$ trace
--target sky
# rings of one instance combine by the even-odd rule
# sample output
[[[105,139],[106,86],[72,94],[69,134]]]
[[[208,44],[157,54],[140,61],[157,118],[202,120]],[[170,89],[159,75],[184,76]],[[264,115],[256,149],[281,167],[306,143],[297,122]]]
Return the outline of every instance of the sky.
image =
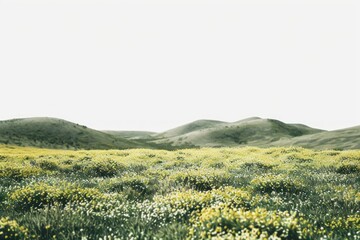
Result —
[[[199,119],[212,119],[232,122],[249,117],[273,118],[289,123],[301,123],[328,130],[337,129],[360,125],[360,1],[354,0],[156,0],[0,0],[0,120],[16,118],[49,116],[64,119],[101,130],[138,130],[163,131]]]

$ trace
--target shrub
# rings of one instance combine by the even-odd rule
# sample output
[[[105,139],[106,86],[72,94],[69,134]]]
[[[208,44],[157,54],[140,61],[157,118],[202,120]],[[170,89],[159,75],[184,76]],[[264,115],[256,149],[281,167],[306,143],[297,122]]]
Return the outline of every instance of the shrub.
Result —
[[[270,170],[274,167],[272,165],[268,165],[260,162],[248,162],[243,164],[240,166],[244,169],[254,171],[265,171]]]
[[[70,159],[68,159],[63,161],[62,160],[62,164],[69,165],[73,164],[74,160]]]
[[[224,188],[203,192],[199,192],[194,190],[190,190],[174,192],[164,196],[155,196],[153,202],[148,206],[143,207],[148,214],[144,214],[148,221],[152,221],[154,223],[158,223],[176,220],[186,220],[195,212],[197,212],[206,207],[218,205],[248,208],[250,205],[250,201],[251,197],[249,193],[241,189],[237,189],[233,187],[224,187]]]
[[[183,173],[179,173],[172,176],[172,177],[175,181],[175,183],[188,187],[195,190],[202,191],[208,191],[222,186],[226,186],[230,181],[231,180],[230,176],[227,172],[223,171],[188,171],[190,172]]]
[[[255,190],[266,193],[276,192],[283,193],[298,193],[303,191],[305,187],[300,181],[292,179],[287,176],[283,175],[278,175],[268,174],[266,175],[261,176],[254,178],[251,182],[251,184]]]
[[[156,181],[147,178],[136,176],[132,177],[125,177],[117,179],[111,180],[107,185],[109,186],[106,186],[110,191],[115,192],[123,192],[126,196],[128,200],[143,200],[152,197],[158,189]]]
[[[170,161],[172,162],[168,162],[163,165],[164,169],[171,170],[178,169],[182,170],[183,169],[187,169],[192,168],[194,167],[194,163],[187,162],[183,161]]]
[[[89,188],[81,188],[77,186],[66,183],[62,185],[56,186],[50,185],[43,183],[38,183],[33,185],[29,185],[23,188],[17,190],[13,192],[10,196],[10,200],[13,204],[16,209],[25,210],[32,208],[41,208],[48,205],[52,205],[57,203],[63,205],[69,202],[78,202],[89,201],[96,198],[100,198],[101,194],[98,190]]]
[[[336,172],[341,174],[345,174],[360,173],[360,167],[358,165],[352,164],[346,164],[339,166],[336,170]]]
[[[9,218],[3,217],[1,218],[0,219],[0,239],[18,240],[28,239],[28,230],[25,228],[19,225],[16,221],[12,220],[9,220]]]
[[[35,163],[40,167],[40,168],[44,170],[55,171],[59,169],[59,167],[57,163],[53,161],[47,160],[40,160]]]
[[[142,164],[131,164],[128,166],[128,170],[132,172],[139,173],[144,171],[147,170],[147,166],[146,166]]]
[[[226,166],[224,163],[220,162],[214,162],[216,163],[211,163],[210,166],[211,168],[220,169],[227,167]]]
[[[313,159],[309,158],[305,158],[300,155],[297,155],[296,154],[288,156],[286,160],[283,162],[294,163],[310,163],[314,161]]]
[[[30,177],[39,175],[41,173],[41,169],[34,167],[29,166],[23,167],[24,166],[20,167],[14,166],[15,167],[10,166],[12,167],[5,167],[0,169],[0,177],[5,177],[10,178],[16,180],[22,180],[22,179]]]
[[[301,239],[306,234],[306,230],[302,228],[307,223],[301,218],[297,218],[295,213],[276,211],[268,211],[265,209],[260,208],[250,211],[240,209],[218,206],[214,207],[206,208],[191,219],[192,226],[189,229],[189,239]]]
[[[327,227],[331,229],[330,233],[334,231],[334,230],[339,231],[352,232],[352,234],[354,234],[360,230],[360,214],[356,214],[354,215],[350,215],[344,218],[340,218],[334,219],[329,223],[326,224]]]
[[[124,165],[113,160],[104,160],[102,161],[94,161],[85,167],[85,170],[87,174],[97,177],[112,177],[117,175],[126,169]]]

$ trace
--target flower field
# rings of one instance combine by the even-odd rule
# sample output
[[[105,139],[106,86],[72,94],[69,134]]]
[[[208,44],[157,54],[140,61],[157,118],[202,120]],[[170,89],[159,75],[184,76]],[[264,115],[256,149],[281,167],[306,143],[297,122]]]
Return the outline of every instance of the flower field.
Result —
[[[173,151],[140,149],[126,150],[81,150],[77,151],[40,149],[2,145],[0,151],[0,239],[166,239],[360,239],[360,150],[344,151],[329,150],[319,151],[300,148],[220,148],[184,149]]]

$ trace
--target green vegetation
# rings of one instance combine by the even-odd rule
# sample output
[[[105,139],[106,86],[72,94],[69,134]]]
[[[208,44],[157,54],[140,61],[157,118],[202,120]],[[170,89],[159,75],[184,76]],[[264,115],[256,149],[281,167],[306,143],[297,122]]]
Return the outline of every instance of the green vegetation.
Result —
[[[7,239],[11,240],[22,239],[26,239],[28,238],[27,229],[21,226],[19,226],[17,222],[13,220],[9,220],[8,218],[0,218],[0,239]]]
[[[222,239],[269,239],[304,239],[312,235],[308,232],[307,223],[303,218],[294,213],[290,213],[286,211],[268,211],[262,208],[257,208],[251,211],[248,211],[240,208],[231,208],[220,206],[203,209],[197,216],[192,219],[193,224],[189,231],[190,238],[201,239],[211,239],[214,235]]]
[[[65,182],[62,184],[50,185],[42,182],[34,184],[31,184],[16,190],[9,196],[9,200],[13,203],[13,207],[16,209],[20,209],[25,210],[42,208],[47,206],[51,206],[55,204],[59,204],[64,205],[70,202],[75,203],[93,200],[99,197],[100,193],[95,189],[76,187],[69,183]]]
[[[317,129],[313,129],[304,125],[290,124],[286,124],[276,120],[256,118],[249,118],[237,122],[231,123],[222,122],[207,120],[196,121],[154,136],[157,143],[172,143],[173,145],[180,146],[185,143],[191,144],[195,146],[206,147],[225,147],[244,146],[248,145],[265,147],[270,145],[281,139],[291,139],[295,137],[317,133],[322,131]]]
[[[336,149],[340,150],[353,149],[360,149],[360,127],[356,127],[334,131],[326,131],[299,124],[287,124],[277,120],[256,118],[250,118],[231,123],[211,120],[200,120],[160,133],[140,131],[99,131],[59,119],[47,118],[29,118],[0,121],[0,143],[21,146],[31,146],[44,148],[61,149],[128,149],[139,148],[173,150],[189,148],[210,147],[242,147],[247,146],[270,147],[298,146],[315,149]]]
[[[26,119],[16,119],[4,121],[0,121],[0,142],[2,143],[23,146],[32,146],[46,148],[77,149],[109,149],[113,148],[120,149],[142,147],[144,146],[140,143],[132,141],[88,128],[83,126],[59,119],[49,118],[30,118]]]
[[[255,148],[257,147],[181,149],[175,151],[143,149],[121,150],[58,150],[0,145],[0,239],[190,239],[360,239],[360,151],[318,150],[291,147]]]
[[[273,144],[279,146],[299,146],[308,148],[327,149],[337,149],[341,150],[350,149],[360,149],[360,126],[339,130],[319,133],[315,134],[302,136],[291,139],[285,140],[281,140]]]

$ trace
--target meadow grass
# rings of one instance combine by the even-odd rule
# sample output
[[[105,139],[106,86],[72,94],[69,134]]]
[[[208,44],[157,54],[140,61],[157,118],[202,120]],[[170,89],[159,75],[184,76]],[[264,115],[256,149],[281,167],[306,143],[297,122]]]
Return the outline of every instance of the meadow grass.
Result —
[[[184,149],[172,151],[143,149],[121,150],[55,150],[1,145],[0,153],[0,239],[360,239],[360,150],[342,151],[330,150],[318,151],[300,148],[257,148],[253,147]]]

